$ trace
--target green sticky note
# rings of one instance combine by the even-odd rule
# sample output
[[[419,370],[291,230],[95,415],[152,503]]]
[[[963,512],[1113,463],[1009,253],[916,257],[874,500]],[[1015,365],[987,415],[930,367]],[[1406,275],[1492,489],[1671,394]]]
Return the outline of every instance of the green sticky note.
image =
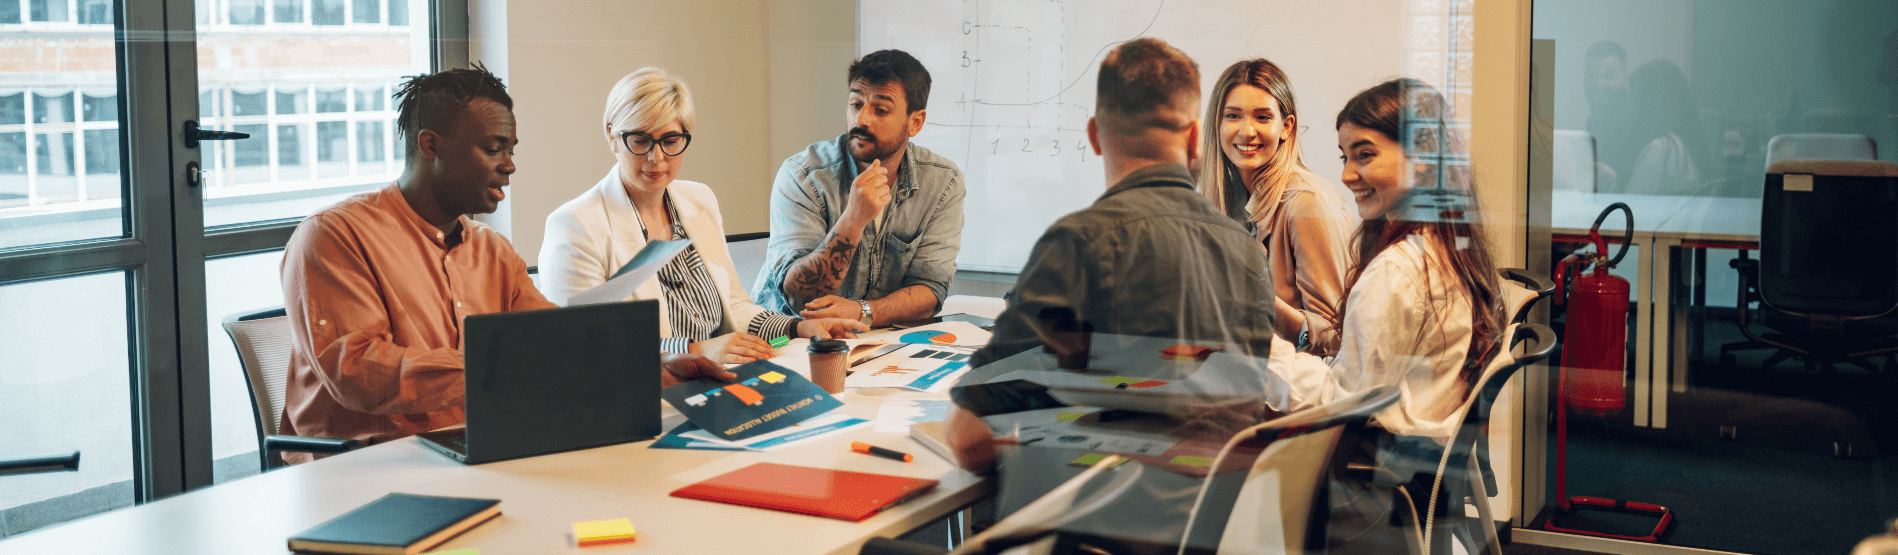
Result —
[[[1107,455],[1099,454],[1087,454],[1073,460],[1068,464],[1076,466],[1090,467],[1105,459]],[[1111,466],[1118,466],[1127,462],[1127,459],[1123,458]]]
[[[422,555],[479,555],[479,548],[462,548],[453,550],[432,552]]]
[[[782,348],[790,342],[789,336],[780,336],[770,340],[768,342],[773,349]]]
[[[1064,412],[1056,414],[1059,421],[1068,422],[1073,422],[1088,413],[1076,412]]]
[[[1134,378],[1122,376],[1118,376],[1101,379],[1100,381],[1110,385],[1133,384],[1145,381],[1147,380],[1143,378]]]
[[[1181,455],[1175,457],[1169,461],[1169,464],[1196,467],[1210,467],[1214,461],[1210,457]]]

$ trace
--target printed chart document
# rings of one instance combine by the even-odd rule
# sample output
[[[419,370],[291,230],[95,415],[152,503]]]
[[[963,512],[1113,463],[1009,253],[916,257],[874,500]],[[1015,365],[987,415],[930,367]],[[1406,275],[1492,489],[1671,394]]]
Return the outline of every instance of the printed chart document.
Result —
[[[904,388],[919,391],[945,390],[953,385],[961,375],[967,371],[967,362],[973,349],[954,345],[910,344],[892,353],[858,365],[845,381],[845,386],[853,388],[872,387]]]
[[[638,287],[654,277],[656,273],[681,252],[690,244],[690,240],[663,240],[650,242],[626,264],[604,283],[589,290],[573,296],[569,302],[570,306],[624,301]]]
[[[874,424],[875,431],[883,433],[906,433],[912,425],[919,423],[941,421],[947,418],[950,404],[949,400],[933,399],[887,399],[881,405]]]

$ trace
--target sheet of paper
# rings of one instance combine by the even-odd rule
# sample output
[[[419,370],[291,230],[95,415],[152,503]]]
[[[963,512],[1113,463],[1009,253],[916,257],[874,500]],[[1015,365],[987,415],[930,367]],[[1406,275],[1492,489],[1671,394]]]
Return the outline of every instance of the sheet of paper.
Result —
[[[915,423],[941,421],[947,418],[950,403],[946,400],[922,399],[888,399],[883,402],[874,421],[874,431],[886,433],[906,433],[910,425]]]
[[[871,387],[905,388],[920,391],[929,391],[948,388],[962,372],[966,372],[968,355],[963,348],[952,349],[937,345],[914,344],[857,366],[854,372],[846,378],[845,385],[852,388]]]
[[[703,429],[682,432],[680,436],[686,439],[736,447],[756,451],[769,451],[834,435],[854,427],[870,423],[870,421],[841,414],[832,413],[809,419],[792,426],[770,433],[751,437],[741,441],[728,441],[720,439]]]
[[[889,340],[906,343],[952,345],[971,347],[980,347],[987,344],[993,334],[969,323],[952,321],[938,323],[907,329],[886,331],[862,335],[866,339]]]
[[[612,277],[600,285],[571,297],[569,306],[624,301],[638,287],[653,278],[657,272],[681,252],[690,244],[689,240],[667,240],[663,241],[651,241]]]

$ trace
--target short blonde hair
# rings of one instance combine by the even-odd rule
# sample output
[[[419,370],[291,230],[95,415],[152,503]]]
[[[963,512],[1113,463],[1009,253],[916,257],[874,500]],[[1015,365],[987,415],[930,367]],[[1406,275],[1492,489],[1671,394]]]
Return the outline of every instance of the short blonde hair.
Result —
[[[679,121],[686,132],[690,133],[695,124],[695,110],[688,87],[684,81],[668,75],[661,68],[647,67],[633,72],[622,78],[609,92],[602,121],[610,127],[606,132],[610,140],[619,140],[618,134],[628,131],[648,130],[664,125],[673,120]]]

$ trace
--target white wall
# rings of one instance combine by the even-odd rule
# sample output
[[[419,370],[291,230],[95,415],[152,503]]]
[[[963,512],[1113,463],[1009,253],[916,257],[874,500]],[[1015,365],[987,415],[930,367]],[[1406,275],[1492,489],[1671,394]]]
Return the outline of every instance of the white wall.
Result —
[[[532,265],[537,260],[547,214],[596,183],[615,163],[600,125],[607,90],[624,75],[645,66],[659,66],[689,83],[696,103],[698,125],[679,178],[707,183],[719,197],[727,233],[767,231],[770,179],[781,161],[799,146],[841,132],[842,82],[854,39],[854,3],[849,0],[701,0],[697,1],[553,0],[533,1],[473,0],[477,39],[470,56],[504,75],[514,100],[521,143],[516,152],[517,171],[510,187],[510,235],[519,253]],[[505,13],[505,22],[479,21],[484,13]]]

